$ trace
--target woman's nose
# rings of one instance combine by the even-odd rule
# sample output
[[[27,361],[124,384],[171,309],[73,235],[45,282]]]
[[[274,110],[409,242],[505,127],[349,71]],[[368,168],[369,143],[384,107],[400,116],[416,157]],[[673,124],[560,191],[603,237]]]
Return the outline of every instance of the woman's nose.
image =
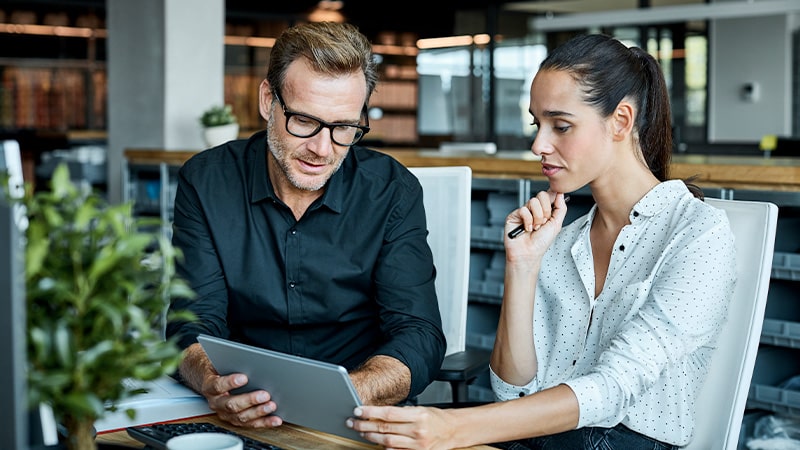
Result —
[[[552,148],[547,139],[539,129],[535,136],[531,145],[531,150],[533,154],[540,157],[544,153],[552,152]]]

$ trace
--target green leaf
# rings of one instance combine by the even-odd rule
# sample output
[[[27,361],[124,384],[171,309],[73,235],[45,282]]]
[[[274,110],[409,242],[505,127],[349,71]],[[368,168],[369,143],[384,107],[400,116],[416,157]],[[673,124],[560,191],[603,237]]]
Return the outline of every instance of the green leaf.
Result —
[[[53,335],[53,347],[59,361],[63,367],[71,367],[74,363],[70,340],[71,342],[71,334],[69,329],[65,325],[64,321],[59,321]]]
[[[59,164],[54,171],[51,180],[51,188],[54,195],[58,198],[67,198],[75,188],[71,184],[69,172],[67,165],[63,164]]]

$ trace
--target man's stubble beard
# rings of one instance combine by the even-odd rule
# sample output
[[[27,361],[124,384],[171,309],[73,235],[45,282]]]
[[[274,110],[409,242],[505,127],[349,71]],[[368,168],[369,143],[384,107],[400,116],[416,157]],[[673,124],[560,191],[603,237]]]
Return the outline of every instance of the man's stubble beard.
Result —
[[[302,190],[311,191],[317,191],[323,188],[330,178],[330,176],[318,183],[312,185],[304,184],[298,179],[294,175],[290,169],[289,161],[291,157],[286,149],[286,145],[277,138],[278,133],[275,132],[275,120],[268,120],[267,125],[267,143],[268,149],[277,163],[278,166],[288,181],[295,187]],[[334,170],[331,172],[331,176],[340,168],[344,160],[344,156],[336,162]],[[319,131],[324,132],[325,130]]]

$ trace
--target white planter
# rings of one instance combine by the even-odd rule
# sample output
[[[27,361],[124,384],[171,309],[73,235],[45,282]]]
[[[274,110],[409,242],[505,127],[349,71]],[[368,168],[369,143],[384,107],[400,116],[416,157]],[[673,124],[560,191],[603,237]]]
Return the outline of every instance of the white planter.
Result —
[[[239,130],[239,123],[233,123],[224,125],[209,127],[203,129],[203,135],[207,146],[212,147],[220,145],[231,140],[237,139]]]

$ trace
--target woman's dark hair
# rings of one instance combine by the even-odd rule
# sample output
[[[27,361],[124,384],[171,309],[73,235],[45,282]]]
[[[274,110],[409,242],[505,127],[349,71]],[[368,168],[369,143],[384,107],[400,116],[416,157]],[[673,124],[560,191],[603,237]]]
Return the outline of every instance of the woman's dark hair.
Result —
[[[645,162],[657,179],[664,181],[669,180],[669,166],[673,150],[670,103],[667,87],[659,64],[650,54],[637,47],[627,47],[615,38],[602,34],[589,34],[574,37],[551,52],[541,64],[539,70],[555,70],[569,72],[581,88],[586,103],[596,108],[603,117],[609,117],[621,101],[627,97],[636,106],[636,117],[634,127]],[[703,198],[702,190],[688,180],[684,181],[696,197]]]

